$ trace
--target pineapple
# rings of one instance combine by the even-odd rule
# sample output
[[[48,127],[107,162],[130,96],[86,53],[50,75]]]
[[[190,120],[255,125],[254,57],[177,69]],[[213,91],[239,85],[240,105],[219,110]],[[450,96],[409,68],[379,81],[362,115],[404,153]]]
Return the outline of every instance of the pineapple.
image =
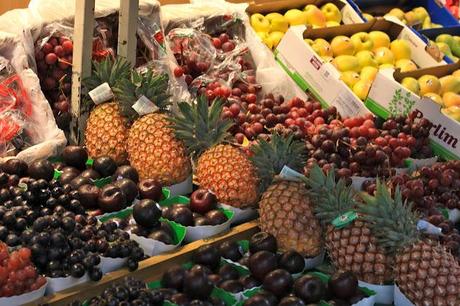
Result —
[[[336,269],[341,272],[348,271],[354,272],[358,279],[368,283],[382,285],[393,281],[393,269],[394,257],[385,254],[384,249],[378,245],[376,238],[371,232],[368,223],[361,218],[355,219],[344,227],[339,228],[333,225],[332,221],[338,217],[357,208],[357,204],[356,195],[351,187],[346,185],[342,179],[336,182],[334,171],[328,171],[327,177],[316,164],[310,171],[309,177],[307,181],[311,189],[316,204],[315,209],[316,216],[320,219],[325,229],[325,244],[329,255]]]
[[[320,254],[322,247],[322,233],[321,226],[313,211],[313,203],[303,182],[290,181],[273,178],[280,172],[284,165],[301,172],[305,162],[305,148],[302,142],[294,141],[292,136],[284,137],[275,133],[269,142],[262,140],[252,148],[253,156],[252,161],[257,166],[261,184],[260,191],[263,192],[259,204],[260,225],[261,229],[274,235],[277,239],[280,248],[287,250],[293,249],[306,257],[314,257]]]
[[[196,160],[196,178],[201,188],[208,189],[214,192],[220,202],[239,208],[249,207],[257,202],[257,177],[253,165],[240,149],[230,144],[223,143],[229,137],[228,130],[232,125],[230,120],[221,119],[223,105],[221,101],[216,99],[209,108],[207,98],[201,95],[192,105],[185,103],[179,103],[180,114],[171,119],[172,126],[178,139],[183,140],[189,152]]]
[[[413,212],[411,203],[403,203],[399,187],[395,190],[393,199],[383,183],[378,181],[375,197],[364,195],[365,204],[361,204],[359,209],[364,215],[365,220],[369,222],[371,230],[377,238],[380,245],[385,248],[387,254],[395,254],[395,282],[403,294],[415,305],[460,305],[460,265],[452,255],[443,247],[437,243],[423,238],[417,228],[417,215]]]
[[[121,115],[119,105],[114,101],[110,101],[96,106],[91,112],[88,119],[85,134],[85,142],[89,156],[95,158],[102,156],[108,156],[114,159],[117,163],[122,164],[127,161],[126,144],[128,132],[127,120]],[[123,80],[128,78],[130,71],[130,66],[125,60],[121,59],[113,60],[108,58],[99,63],[96,61],[93,65],[93,71],[91,76],[83,81],[85,86],[89,91],[106,82],[114,89]]]
[[[161,74],[155,75],[150,69],[142,75],[134,71],[131,80],[124,80],[116,90],[120,101],[121,111],[130,122],[133,122],[129,130],[126,147],[129,162],[138,172],[141,179],[150,178],[154,179],[167,186],[173,185],[183,181],[191,174],[191,164],[183,143],[174,136],[174,132],[169,126],[168,115],[165,113],[169,105],[169,97],[167,90],[169,80],[167,74]],[[138,113],[134,110],[133,105],[142,95],[154,103],[161,112],[155,113],[150,113],[139,117]]]

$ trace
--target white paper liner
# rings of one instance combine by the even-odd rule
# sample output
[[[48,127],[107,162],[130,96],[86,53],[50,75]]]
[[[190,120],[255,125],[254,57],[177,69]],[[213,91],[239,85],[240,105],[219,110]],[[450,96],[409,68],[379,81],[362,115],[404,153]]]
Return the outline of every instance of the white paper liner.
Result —
[[[85,275],[80,278],[75,278],[71,276],[55,278],[47,277],[47,280],[48,284],[46,290],[46,295],[49,295],[75,286],[89,281],[89,277],[87,273],[85,273]]]
[[[152,239],[140,236],[137,235],[129,232],[130,238],[135,241],[138,242],[144,251],[145,254],[149,256],[154,256],[163,253],[171,251],[178,247],[181,244],[179,243],[175,245],[169,245],[157,240]]]
[[[394,305],[397,306],[414,306],[414,305],[400,290],[399,288],[395,283],[394,288]]]
[[[100,256],[101,260],[100,264],[98,265],[102,272],[104,274],[120,269],[126,265],[127,259],[128,258],[115,258]]]
[[[352,304],[352,306],[372,306],[376,304],[376,295],[372,295],[372,296],[365,298],[359,301],[358,303]]]
[[[182,182],[174,185],[168,186],[167,187],[170,191],[170,195],[171,197],[181,195],[187,195],[191,193],[192,193],[193,189],[192,175],[189,176],[189,177]]]
[[[232,211],[234,214],[231,224],[239,224],[253,219],[256,218],[257,214],[257,210],[253,208],[240,209],[226,204],[219,203],[218,206],[219,207]]]
[[[42,287],[36,290],[26,293],[19,295],[8,297],[1,297],[0,300],[0,306],[14,306],[26,304],[38,299],[44,296],[45,292],[48,283],[45,283]]]
[[[198,240],[207,238],[221,233],[228,230],[230,227],[233,218],[229,218],[225,223],[213,226],[212,225],[200,226],[187,226],[186,228],[186,232],[185,241],[188,242],[192,242]]]
[[[356,190],[357,191],[362,191],[362,187],[363,183],[367,180],[373,180],[374,178],[369,177],[351,176],[352,182],[352,188]]]
[[[408,158],[407,160],[411,162],[411,166],[416,169],[421,168],[425,166],[430,166],[434,164],[438,161],[438,157],[436,156],[434,157],[422,159],[418,159]]]
[[[386,304],[390,304],[390,306],[393,302],[394,296],[394,285],[378,285],[367,283],[363,281],[358,281],[360,287],[365,287],[372,290],[376,292],[375,299],[375,303]]]
[[[458,209],[450,209],[449,211],[448,209],[449,220],[455,223],[459,222],[460,220],[460,210]]]
[[[245,293],[251,291],[255,289],[262,288],[261,286],[257,286],[259,287],[255,287],[248,289],[246,289],[240,292],[236,293],[232,293],[227,291],[227,293],[231,295],[235,298],[237,302],[241,302],[248,298],[245,295]]]
[[[312,269],[322,264],[324,260],[325,252],[324,250],[321,250],[320,254],[315,257],[311,258],[304,258],[305,263],[305,267],[303,271]]]

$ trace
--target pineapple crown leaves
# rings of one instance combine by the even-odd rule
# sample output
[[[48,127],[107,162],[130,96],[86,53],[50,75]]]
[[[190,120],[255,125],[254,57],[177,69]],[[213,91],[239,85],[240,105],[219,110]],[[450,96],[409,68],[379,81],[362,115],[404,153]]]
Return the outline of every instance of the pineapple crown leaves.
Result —
[[[343,179],[336,180],[334,168],[332,169],[325,174],[319,166],[315,164],[309,171],[309,176],[304,180],[310,189],[310,194],[315,203],[314,209],[317,217],[320,219],[323,224],[331,224],[333,220],[347,212],[356,209],[358,203],[356,199],[356,194],[351,186]]]
[[[165,73],[155,73],[153,70],[149,69],[144,73],[140,73],[134,70],[129,78],[123,79],[114,90],[117,96],[122,115],[132,122],[134,120],[138,118],[138,113],[134,110],[133,106],[141,96],[144,96],[152,102],[162,111],[166,111],[170,104],[170,96],[168,92],[169,80],[169,76]]]
[[[119,83],[124,80],[129,79],[130,74],[131,70],[131,66],[127,60],[121,57],[114,59],[108,57],[100,62],[96,61],[93,61],[92,68],[92,74],[87,78],[83,79],[83,85],[90,91],[95,88],[104,83],[107,82],[111,88],[116,88]]]
[[[179,113],[173,117],[169,118],[177,138],[183,141],[189,153],[196,157],[200,156],[203,152],[212,147],[224,142],[231,135],[227,132],[233,125],[232,121],[228,119],[222,119],[221,115],[223,107],[223,100],[215,99],[209,107],[207,97],[202,95],[190,104],[185,102],[178,103]]]
[[[283,167],[287,166],[296,171],[301,172],[306,160],[305,147],[301,141],[295,140],[294,139],[292,134],[286,137],[276,133],[271,136],[271,140],[269,142],[263,139],[259,140],[257,144],[251,147],[253,155],[250,159],[257,170],[260,180],[259,191],[263,193],[272,182],[274,177],[279,174]]]
[[[363,215],[363,219],[368,222],[372,232],[376,237],[380,245],[390,254],[394,254],[400,249],[410,245],[418,240],[420,236],[416,226],[419,218],[416,213],[413,212],[411,203],[403,201],[399,186],[395,189],[393,199],[385,183],[377,179],[377,186],[375,196],[364,193],[360,194],[363,202],[359,204],[358,211]]]

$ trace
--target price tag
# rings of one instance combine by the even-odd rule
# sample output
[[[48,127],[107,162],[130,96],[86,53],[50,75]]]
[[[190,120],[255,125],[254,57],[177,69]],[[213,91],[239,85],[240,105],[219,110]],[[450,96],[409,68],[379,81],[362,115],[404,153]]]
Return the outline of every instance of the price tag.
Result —
[[[89,95],[95,104],[98,105],[102,103],[113,99],[114,95],[108,83],[106,82],[91,90],[89,93]]]
[[[294,170],[287,166],[283,166],[283,167],[280,173],[279,172],[279,177],[283,179],[291,181],[295,181],[299,182],[301,181],[306,177],[302,174]]]
[[[146,97],[143,94],[136,102],[132,107],[140,116],[156,112],[160,109],[155,105],[155,104]]]
[[[340,229],[346,226],[356,219],[358,218],[358,214],[354,211],[349,211],[336,218],[332,221],[332,226],[333,224],[336,228]]]
[[[437,235],[438,236],[442,236],[442,229],[432,224],[427,221],[423,220],[419,220],[417,223],[417,229],[427,234]]]

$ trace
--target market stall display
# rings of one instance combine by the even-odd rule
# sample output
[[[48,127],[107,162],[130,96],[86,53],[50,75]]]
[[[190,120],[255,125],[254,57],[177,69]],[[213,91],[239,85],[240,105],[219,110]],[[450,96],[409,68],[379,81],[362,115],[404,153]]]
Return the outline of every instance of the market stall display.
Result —
[[[31,1],[28,9],[8,12],[0,18],[0,157],[0,305],[224,305],[228,306],[281,305],[456,305],[460,303],[460,235],[458,122],[460,89],[458,58],[456,25],[429,4],[377,10],[384,18],[369,16],[369,6],[338,0],[306,0],[242,3],[200,0],[189,3],[161,5],[151,0],[130,2],[98,1],[92,14],[93,1],[85,0],[82,6],[54,0]],[[87,74],[78,65],[83,50],[87,50]],[[85,38],[82,44],[74,29],[84,29]],[[87,18],[96,18],[95,26],[82,26]],[[138,11],[140,16],[125,15],[127,8]],[[72,133],[64,133],[68,124],[72,117]]]

